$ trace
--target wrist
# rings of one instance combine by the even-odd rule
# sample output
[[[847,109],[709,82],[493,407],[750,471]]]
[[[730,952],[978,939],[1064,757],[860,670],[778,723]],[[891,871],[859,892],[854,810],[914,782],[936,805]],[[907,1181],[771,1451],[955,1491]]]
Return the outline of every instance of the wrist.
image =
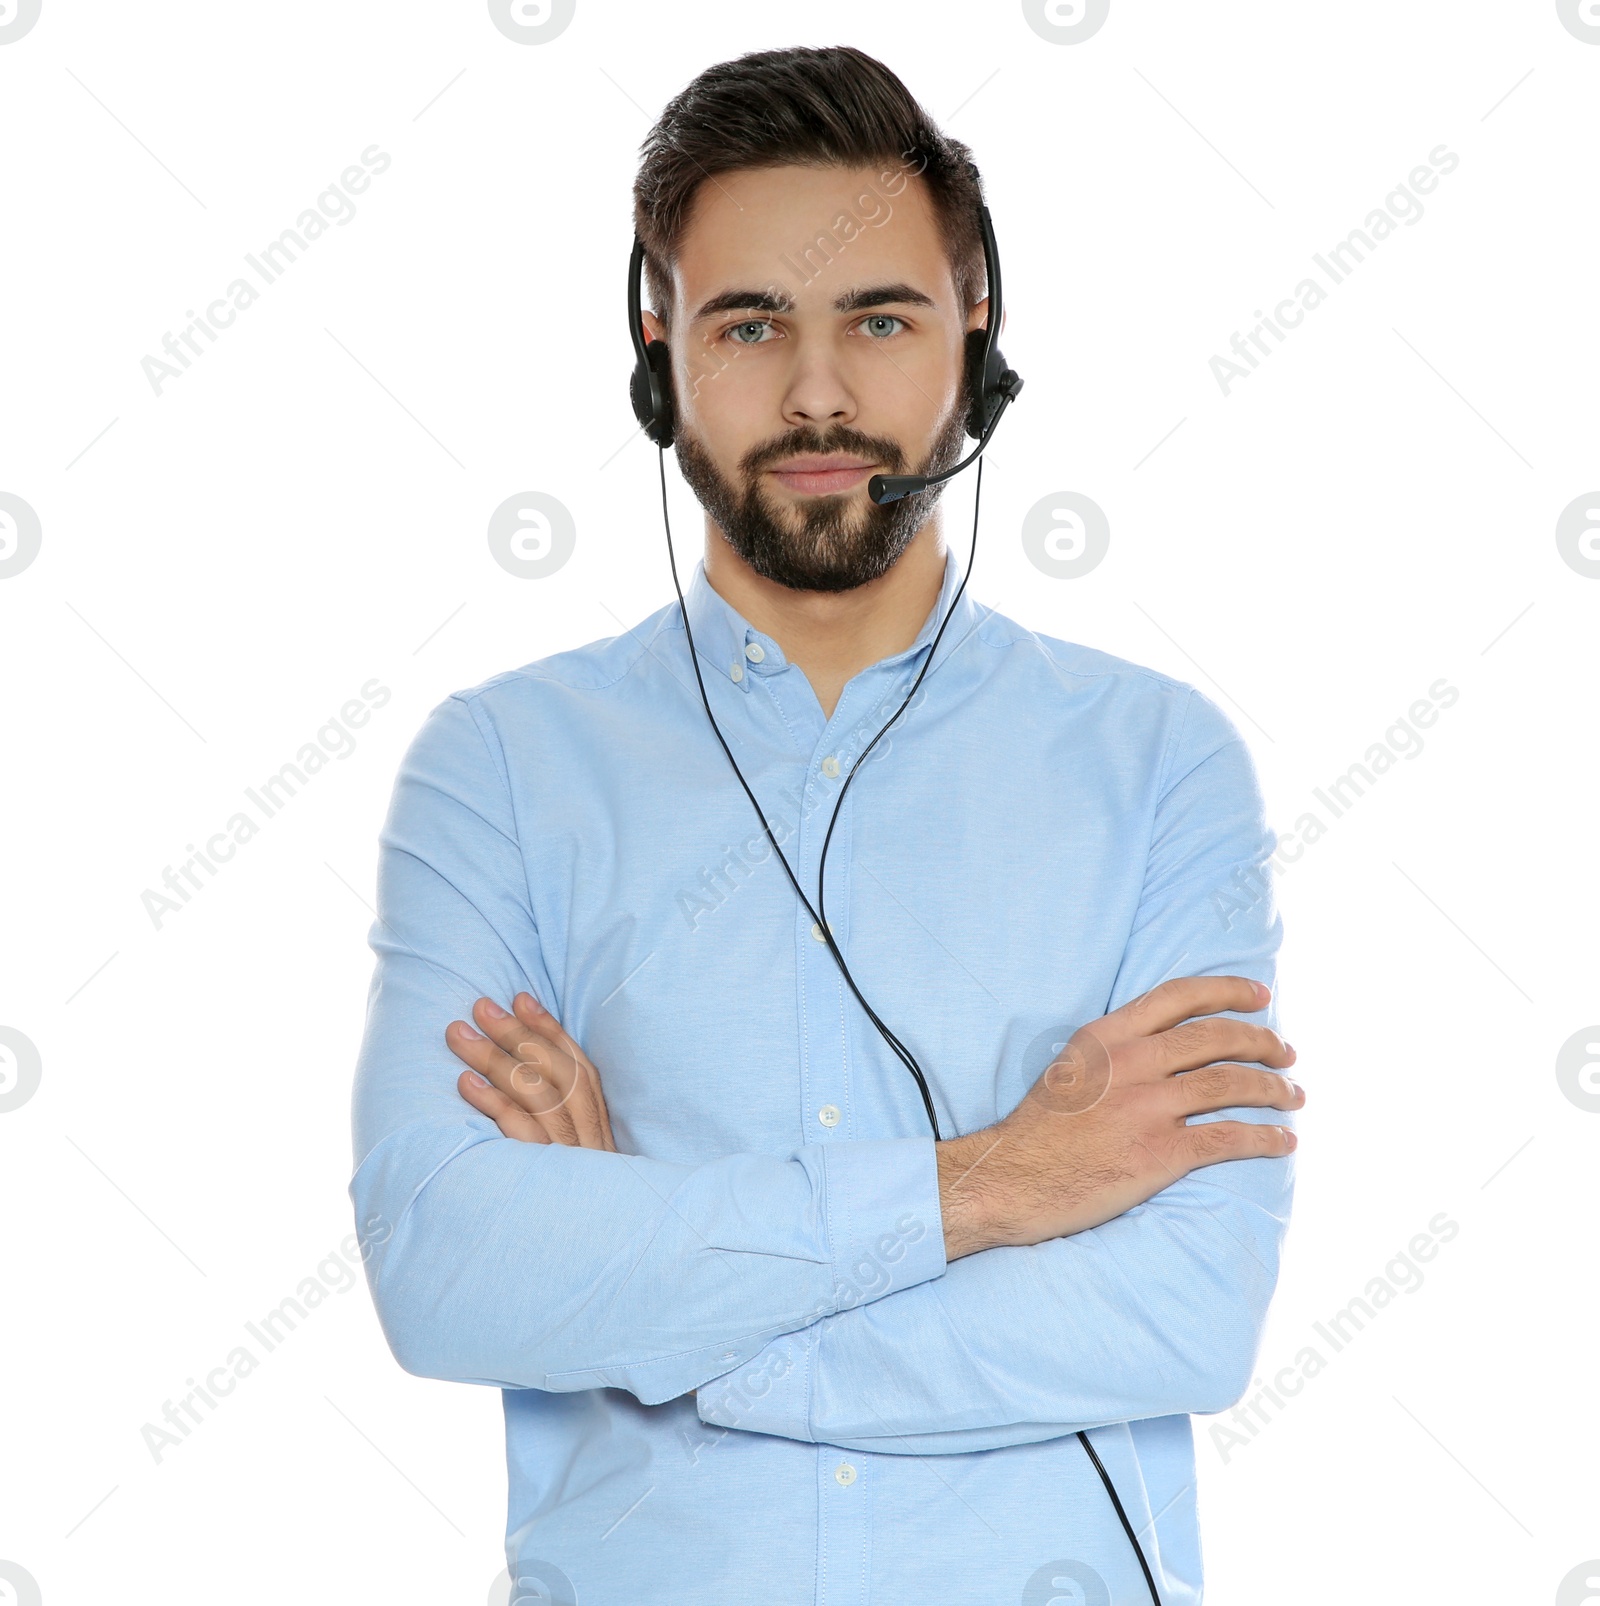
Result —
[[[995,1146],[996,1134],[990,1128],[936,1144],[936,1166],[947,1263],[1001,1243],[990,1207],[994,1179],[979,1173],[979,1162]]]

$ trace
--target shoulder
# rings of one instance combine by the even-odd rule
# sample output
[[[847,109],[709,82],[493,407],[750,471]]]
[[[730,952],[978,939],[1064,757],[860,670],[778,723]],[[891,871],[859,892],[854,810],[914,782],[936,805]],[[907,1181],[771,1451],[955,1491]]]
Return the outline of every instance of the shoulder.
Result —
[[[626,631],[498,672],[474,685],[454,690],[431,708],[413,741],[412,760],[432,754],[445,765],[465,767],[490,763],[506,779],[508,754],[530,742],[534,751],[554,738],[575,735],[591,728],[600,703],[629,697],[640,681],[654,682],[666,653],[659,638],[664,630],[679,629],[676,600]]]
[[[463,702],[482,702],[496,708],[523,698],[538,698],[542,691],[603,692],[620,684],[648,663],[663,631],[680,629],[678,605],[675,600],[624,632],[504,670],[471,687],[453,692],[452,697]]]
[[[1046,708],[1076,705],[1088,713],[1102,736],[1136,742],[1144,750],[1160,754],[1160,775],[1171,784],[1223,747],[1237,744],[1248,759],[1248,747],[1236,722],[1213,698],[1185,679],[1091,646],[1030,629],[992,610],[978,631],[979,639],[1003,660],[1005,673],[1019,678],[1018,693],[1039,699]]]

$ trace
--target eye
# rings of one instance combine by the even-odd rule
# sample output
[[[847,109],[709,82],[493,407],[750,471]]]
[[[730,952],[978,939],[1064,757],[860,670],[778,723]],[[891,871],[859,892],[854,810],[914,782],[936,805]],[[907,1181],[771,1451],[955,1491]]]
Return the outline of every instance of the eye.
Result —
[[[867,331],[870,338],[876,340],[888,338],[898,331],[871,327],[887,324],[904,325],[904,320],[894,315],[884,314],[875,314],[863,319],[860,327]]]
[[[747,339],[742,337],[746,331],[761,331],[771,327],[770,320],[752,319],[730,326],[724,333],[724,338],[731,338],[735,344],[753,345],[767,342],[758,333],[755,338]]]

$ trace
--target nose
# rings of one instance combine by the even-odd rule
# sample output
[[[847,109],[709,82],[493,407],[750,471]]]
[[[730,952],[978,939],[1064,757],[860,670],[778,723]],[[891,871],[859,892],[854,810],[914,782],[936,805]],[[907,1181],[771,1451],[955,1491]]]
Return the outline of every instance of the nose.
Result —
[[[835,353],[824,343],[811,342],[810,349],[801,349],[794,361],[782,403],[784,421],[792,427],[810,427],[819,431],[851,423],[857,415],[856,400]]]

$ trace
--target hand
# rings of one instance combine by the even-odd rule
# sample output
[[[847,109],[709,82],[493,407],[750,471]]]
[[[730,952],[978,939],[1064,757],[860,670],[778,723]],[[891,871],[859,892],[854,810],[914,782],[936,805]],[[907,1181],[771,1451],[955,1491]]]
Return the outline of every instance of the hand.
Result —
[[[530,993],[517,993],[509,1014],[492,1000],[480,996],[472,1010],[483,1034],[458,1020],[446,1028],[447,1046],[470,1067],[458,1080],[458,1090],[471,1106],[493,1119],[505,1136],[525,1141],[587,1147],[616,1152],[598,1071],[582,1050]]]
[[[1187,1124],[1190,1115],[1244,1105],[1293,1110],[1304,1105],[1304,1090],[1275,1071],[1232,1062],[1236,1058],[1274,1067],[1291,1065],[1297,1056],[1275,1031],[1234,1019],[1195,1019],[1223,1010],[1256,1011],[1270,999],[1269,989],[1246,978],[1231,976],[1172,979],[1075,1032],[1061,1053],[1010,1115],[988,1128],[938,1145],[936,1154],[948,1260],[996,1245],[1026,1245],[1100,1226],[1200,1167],[1231,1159],[1287,1155],[1297,1144],[1288,1128],[1233,1120]]]

